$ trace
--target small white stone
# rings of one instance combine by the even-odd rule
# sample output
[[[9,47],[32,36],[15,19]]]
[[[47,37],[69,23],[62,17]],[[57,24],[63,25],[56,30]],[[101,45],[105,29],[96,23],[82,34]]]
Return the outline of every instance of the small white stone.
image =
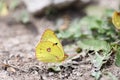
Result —
[[[55,5],[57,7],[58,6],[63,7],[61,6],[69,5],[69,3],[71,3],[77,0],[23,0],[23,1],[27,7],[28,11],[32,13],[40,12],[46,7],[50,6],[51,5]]]

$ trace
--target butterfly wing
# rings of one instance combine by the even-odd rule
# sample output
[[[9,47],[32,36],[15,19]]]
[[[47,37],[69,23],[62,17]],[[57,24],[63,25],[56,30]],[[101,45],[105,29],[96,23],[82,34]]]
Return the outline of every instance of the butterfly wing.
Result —
[[[45,30],[45,31],[42,36],[41,41],[49,41],[53,43],[57,44],[57,45],[61,50],[61,51],[64,56],[64,51],[60,42],[56,35],[55,35],[54,31],[53,31],[49,29]]]
[[[38,60],[45,62],[60,62],[64,60],[65,58],[62,51],[61,50],[57,45],[53,45],[55,44],[49,41],[42,41],[39,43],[38,44],[36,48],[36,56]]]
[[[117,29],[120,29],[120,13],[115,11],[113,14],[112,19],[113,24],[114,24]]]

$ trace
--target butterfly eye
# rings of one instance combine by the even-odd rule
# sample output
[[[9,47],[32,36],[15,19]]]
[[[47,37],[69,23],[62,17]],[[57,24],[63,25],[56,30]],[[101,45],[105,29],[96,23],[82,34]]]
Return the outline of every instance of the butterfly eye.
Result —
[[[50,52],[51,52],[51,48],[47,48],[47,51]]]

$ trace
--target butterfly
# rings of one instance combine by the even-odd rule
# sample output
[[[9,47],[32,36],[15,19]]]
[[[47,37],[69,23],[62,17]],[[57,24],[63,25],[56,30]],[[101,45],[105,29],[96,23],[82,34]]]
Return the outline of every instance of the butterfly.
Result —
[[[115,11],[113,14],[112,19],[112,21],[114,25],[117,29],[120,29],[120,12]]]
[[[58,62],[62,62],[63,61],[68,57],[67,54],[65,54],[62,46],[59,40],[55,34],[54,31],[53,31],[50,29],[46,29],[43,34],[39,43],[37,44],[36,49],[36,58],[41,61],[44,62],[48,62],[46,63],[50,62],[54,63]]]

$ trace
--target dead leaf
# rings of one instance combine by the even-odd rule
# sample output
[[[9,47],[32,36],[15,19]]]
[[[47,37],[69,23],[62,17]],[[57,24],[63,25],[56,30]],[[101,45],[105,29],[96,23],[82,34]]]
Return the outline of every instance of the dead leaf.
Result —
[[[64,18],[64,22],[63,25],[60,26],[61,31],[62,30],[66,30],[69,26],[70,22],[70,16],[66,15],[62,18]]]

